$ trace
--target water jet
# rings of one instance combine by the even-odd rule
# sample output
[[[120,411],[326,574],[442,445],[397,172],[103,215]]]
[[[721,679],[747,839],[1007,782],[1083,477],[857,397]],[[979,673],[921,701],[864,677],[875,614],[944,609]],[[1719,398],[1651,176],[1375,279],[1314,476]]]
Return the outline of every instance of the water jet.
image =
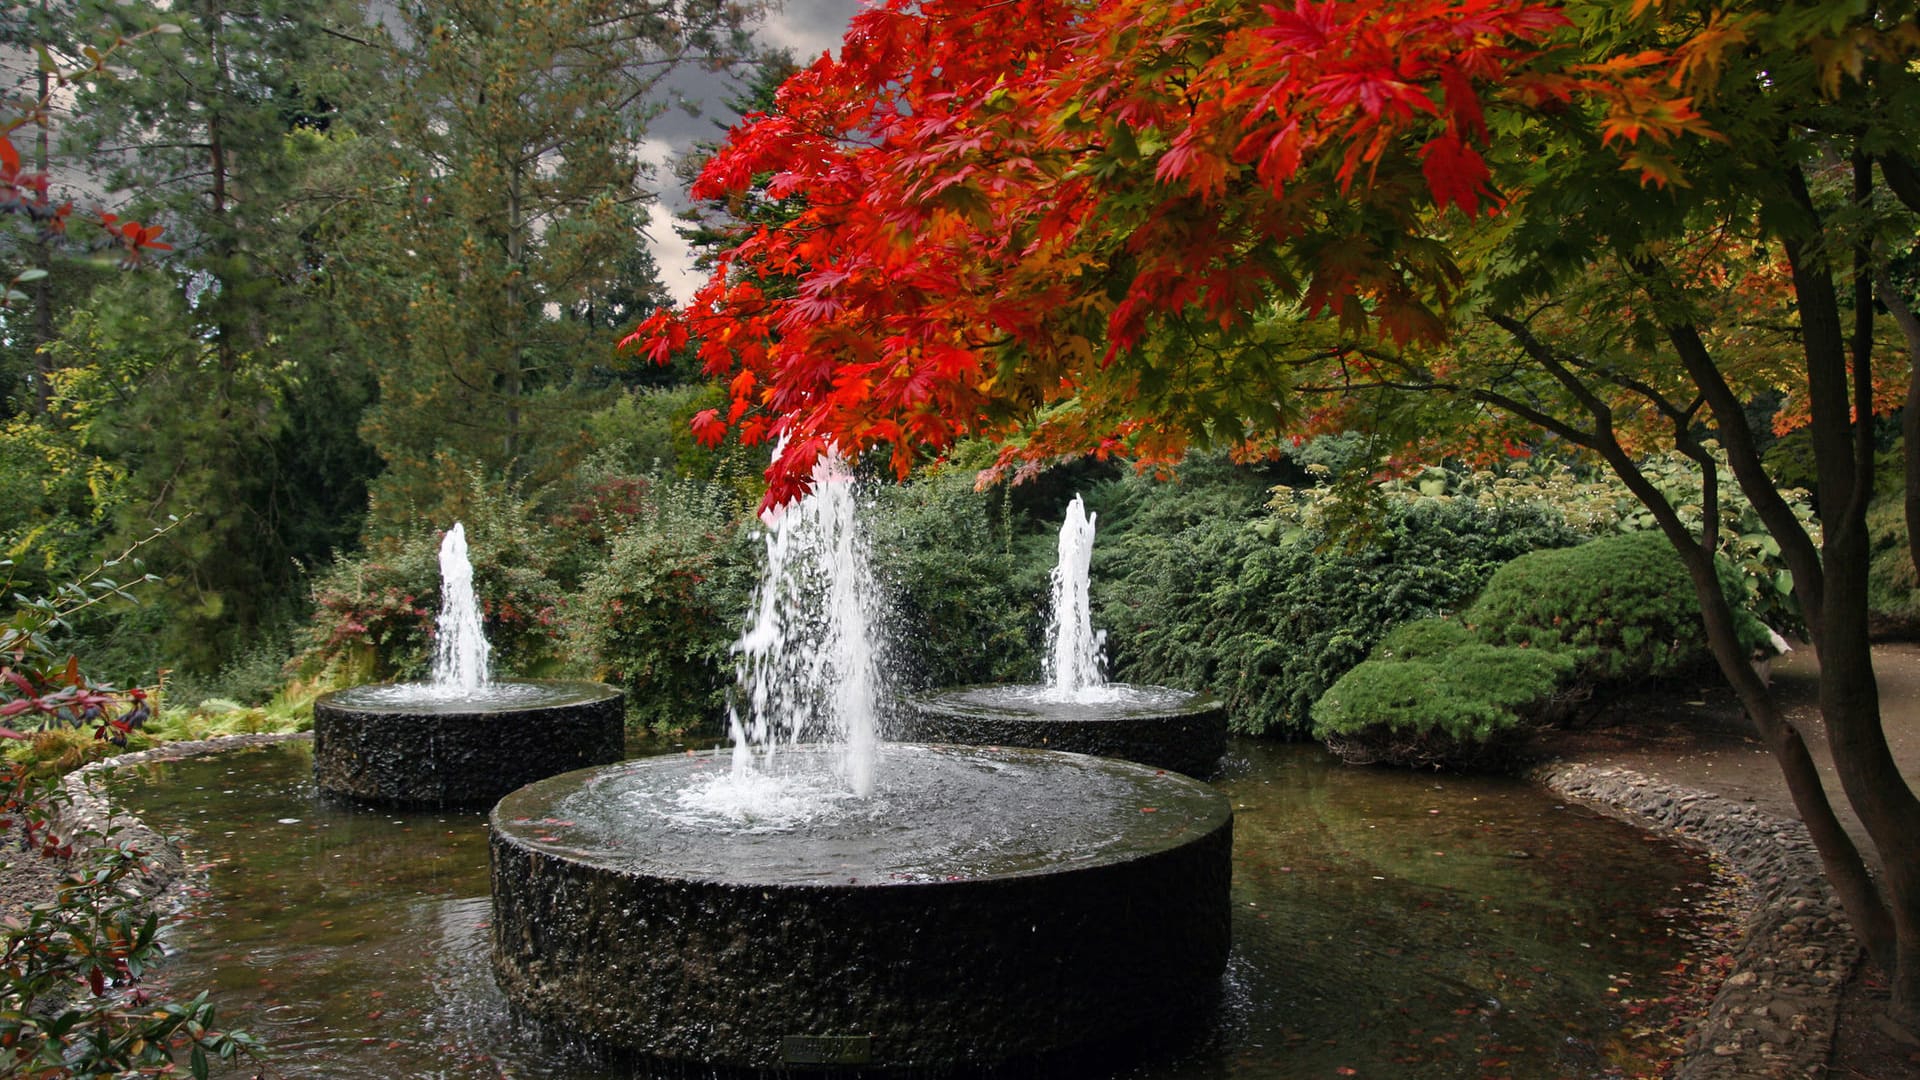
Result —
[[[1097,521],[1077,494],[1067,509],[1059,539],[1041,684],[964,686],[912,697],[905,701],[898,734],[915,741],[1031,747],[1116,757],[1201,777],[1211,773],[1225,750],[1227,732],[1224,707],[1212,696],[1165,687],[1108,682],[1105,672],[1104,633],[1092,629],[1090,605],[1090,563]]]
[[[624,749],[624,700],[621,691],[600,683],[581,681],[497,681],[492,679],[463,525],[457,523],[447,532],[440,549],[442,595],[430,681],[359,686],[323,695],[314,704],[314,779],[329,794],[386,805],[452,807],[489,805],[508,792],[536,780],[585,766],[618,761]]]

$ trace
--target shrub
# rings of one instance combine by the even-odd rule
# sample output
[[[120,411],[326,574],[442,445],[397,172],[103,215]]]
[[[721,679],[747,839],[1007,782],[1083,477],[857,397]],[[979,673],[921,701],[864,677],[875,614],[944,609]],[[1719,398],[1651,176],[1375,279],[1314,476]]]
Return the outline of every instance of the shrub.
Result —
[[[923,473],[907,484],[885,486],[878,494],[871,533],[877,574],[891,597],[889,632],[901,646],[894,655],[904,689],[925,689],[988,682],[1032,682],[1038,677],[1040,648],[1049,602],[1048,576],[1055,560],[1054,532],[1044,522],[1028,518],[1014,509],[1012,492],[1004,486],[976,492],[972,469],[946,468]]]
[[[183,1004],[142,983],[147,968],[162,957],[158,916],[141,901],[133,883],[153,871],[151,855],[124,841],[112,829],[55,833],[54,823],[71,799],[55,777],[39,775],[38,762],[0,761],[0,835],[19,835],[23,856],[63,858],[69,862],[52,897],[0,923],[0,1072],[9,1077],[56,1078],[172,1073],[182,1052],[194,1075],[206,1076],[210,1056],[230,1061],[254,1048],[249,1035],[217,1031],[215,1009],[204,993]],[[150,715],[146,692],[138,688],[122,691],[84,677],[79,659],[56,648],[56,636],[78,615],[109,600],[127,600],[126,587],[106,575],[125,555],[74,581],[59,584],[45,597],[19,597],[0,628],[0,738],[30,744],[50,757],[88,758],[96,747],[123,743]]]
[[[1478,640],[1471,630],[1457,619],[1440,617],[1420,619],[1401,624],[1385,635],[1370,654],[1368,660],[1433,660]]]
[[[313,590],[314,612],[302,636],[304,647],[294,662],[309,677],[325,671],[346,682],[424,678],[432,658],[434,629],[441,601],[438,551],[448,523],[418,523],[416,528],[374,539],[365,553],[339,558],[317,581]],[[494,674],[526,677],[553,674],[563,668],[556,649],[560,629],[556,612],[565,587],[550,576],[557,546],[550,532],[533,523],[531,507],[509,488],[487,487],[478,476],[469,476],[472,488],[462,513]]]
[[[670,481],[648,487],[602,567],[588,575],[565,608],[570,642],[598,676],[627,689],[629,718],[656,730],[674,730],[714,723],[723,718],[726,690],[732,684],[731,646],[739,635],[761,559],[758,530],[730,487],[717,483]]]
[[[60,1080],[71,1077],[174,1074],[183,1054],[192,1075],[206,1076],[210,1059],[232,1062],[258,1048],[247,1032],[218,1030],[216,1009],[205,992],[183,1003],[144,982],[148,968],[163,958],[158,916],[140,900],[134,881],[154,873],[151,855],[113,834],[85,831],[60,839],[48,825],[65,793],[55,782],[35,783],[14,766],[0,767],[0,829],[21,825],[30,857],[60,857],[71,860],[51,898],[31,905],[0,927],[0,1070],[24,1080]]]
[[[1519,557],[1499,569],[1463,620],[1487,643],[1568,652],[1578,664],[1577,680],[1597,684],[1676,675],[1711,659],[1692,583],[1677,553],[1661,532],[1638,532],[1598,539],[1574,548],[1536,552]],[[1757,650],[1769,641],[1768,629],[1740,605],[1744,595],[1736,571],[1724,560],[1716,560],[1722,588],[1735,610],[1736,630],[1744,647]]]
[[[1212,691],[1224,698],[1236,731],[1306,734],[1312,705],[1341,675],[1360,662],[1388,630],[1403,622],[1456,610],[1468,603],[1501,563],[1536,548],[1574,543],[1579,537],[1556,514],[1535,504],[1418,498],[1388,500],[1380,506],[1367,534],[1349,543],[1327,531],[1297,505],[1263,510],[1257,496],[1224,497],[1222,490],[1162,494],[1144,481],[1127,481],[1121,488],[1147,486],[1147,500],[1206,504],[1203,512],[1184,514],[1177,505],[1123,515],[1128,527],[1119,536],[1103,537],[1095,552],[1096,624],[1106,628],[1116,678]],[[1175,524],[1169,532],[1151,527],[1163,521]],[[1100,509],[1113,496],[1103,489]]]
[[[1430,619],[1409,624],[1384,640],[1371,657],[1343,675],[1313,707],[1313,734],[1337,754],[1352,762],[1426,766],[1488,765],[1506,759],[1530,720],[1545,712],[1574,663],[1568,655],[1540,650],[1495,646],[1473,641],[1454,622]]]

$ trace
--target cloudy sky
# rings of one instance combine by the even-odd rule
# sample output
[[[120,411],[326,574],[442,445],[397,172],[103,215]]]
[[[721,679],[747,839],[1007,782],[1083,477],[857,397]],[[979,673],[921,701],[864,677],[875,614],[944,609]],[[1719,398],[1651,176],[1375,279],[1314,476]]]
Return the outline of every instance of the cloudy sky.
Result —
[[[698,111],[670,108],[649,125],[648,158],[654,162],[662,199],[651,208],[650,238],[663,280],[678,302],[687,301],[702,279],[692,270],[692,257],[673,229],[675,213],[688,205],[688,198],[673,175],[669,164],[675,156],[686,153],[697,141],[717,142],[732,116],[720,102],[733,93],[733,86],[722,76],[692,71],[677,81],[676,92]],[[757,36],[769,47],[788,49],[802,65],[824,52],[837,49],[849,19],[861,6],[861,0],[790,0],[768,17]]]

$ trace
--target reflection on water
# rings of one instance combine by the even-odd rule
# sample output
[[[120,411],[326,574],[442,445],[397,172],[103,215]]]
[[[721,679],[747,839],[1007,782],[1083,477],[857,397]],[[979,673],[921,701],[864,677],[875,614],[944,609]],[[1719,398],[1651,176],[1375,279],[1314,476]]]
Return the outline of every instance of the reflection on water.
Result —
[[[1670,971],[1698,959],[1701,926],[1685,912],[1714,888],[1707,860],[1513,782],[1339,768],[1312,748],[1237,741],[1216,783],[1236,804],[1233,951],[1221,1014],[1193,1044],[1123,1072],[1136,1080],[1323,1077],[1542,1078],[1652,1075],[1659,1063],[1638,1058],[1656,1044],[1632,1034],[1662,1025]],[[172,944],[181,951],[168,975],[181,989],[213,986],[227,1024],[247,1027],[270,1042],[274,1071],[289,1077],[606,1079],[650,1076],[645,1064],[605,1059],[510,1016],[488,970],[486,834],[484,814],[351,810],[312,791],[310,747],[297,743],[123,771],[119,796],[158,829],[183,833],[205,880]]]

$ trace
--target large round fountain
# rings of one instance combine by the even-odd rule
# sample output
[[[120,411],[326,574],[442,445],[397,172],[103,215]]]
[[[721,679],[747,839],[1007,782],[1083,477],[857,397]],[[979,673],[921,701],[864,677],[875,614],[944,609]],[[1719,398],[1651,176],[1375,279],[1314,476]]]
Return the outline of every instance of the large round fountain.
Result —
[[[1104,672],[1104,633],[1092,629],[1090,605],[1090,567],[1097,515],[1088,514],[1079,495],[1070,502],[1058,542],[1058,562],[1052,574],[1052,599],[1042,684],[986,685],[949,689],[908,699],[899,727],[902,737],[920,741],[1032,747],[1116,757],[1199,776],[1210,774],[1225,751],[1227,731],[1224,707],[1211,696],[1159,686],[1109,683]]]
[[[329,793],[382,804],[426,806],[485,806],[526,783],[586,766],[620,760],[624,749],[624,696],[616,689],[596,682],[492,681],[463,527],[456,522],[441,545],[442,607],[437,622],[431,682],[366,685],[324,695],[314,704],[314,772],[318,786]]]
[[[553,1025],[665,1060],[760,1069],[857,1068],[937,1070],[1130,1047],[1192,1020],[1216,997],[1228,950],[1231,809],[1223,796],[1196,781],[1122,761],[1027,749],[879,744],[873,734],[882,673],[872,647],[877,612],[850,478],[827,460],[806,499],[770,514],[765,575],[738,652],[741,695],[732,749],[583,770],[534,784],[502,799],[491,816],[493,967],[510,1000]]]

